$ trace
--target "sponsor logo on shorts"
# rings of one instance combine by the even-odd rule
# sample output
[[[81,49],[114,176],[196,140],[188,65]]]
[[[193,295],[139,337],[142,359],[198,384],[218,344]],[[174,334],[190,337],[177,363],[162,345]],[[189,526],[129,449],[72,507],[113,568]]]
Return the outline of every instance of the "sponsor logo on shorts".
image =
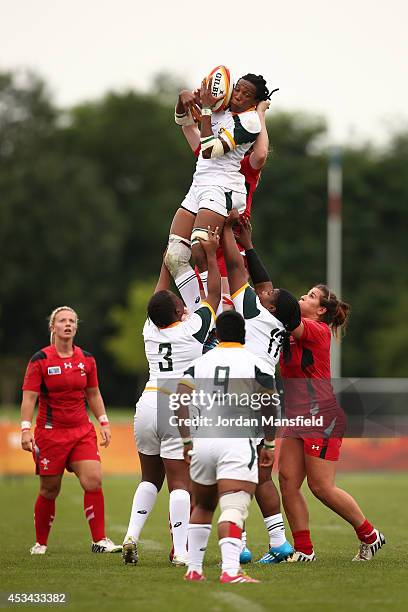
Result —
[[[315,450],[319,450],[320,448],[320,446],[318,445],[314,445],[314,444],[310,447]]]
[[[147,514],[147,510],[138,510],[137,513],[142,514],[142,515]]]
[[[176,522],[173,526],[173,528],[176,528],[182,525],[182,522]]]
[[[51,366],[53,367],[48,367],[48,375],[56,375],[61,374],[61,370],[60,366]]]

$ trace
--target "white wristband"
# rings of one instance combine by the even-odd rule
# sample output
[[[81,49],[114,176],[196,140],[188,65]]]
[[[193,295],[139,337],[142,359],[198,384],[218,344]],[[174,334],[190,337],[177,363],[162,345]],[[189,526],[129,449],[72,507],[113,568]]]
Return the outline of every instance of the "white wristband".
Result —
[[[98,417],[98,420],[101,425],[108,424],[109,422],[109,420],[106,414],[103,414]]]
[[[205,108],[205,107],[201,109],[201,115],[204,116],[212,116],[212,109],[210,108]]]
[[[26,430],[30,430],[32,425],[31,421],[21,421],[21,429],[22,431]]]

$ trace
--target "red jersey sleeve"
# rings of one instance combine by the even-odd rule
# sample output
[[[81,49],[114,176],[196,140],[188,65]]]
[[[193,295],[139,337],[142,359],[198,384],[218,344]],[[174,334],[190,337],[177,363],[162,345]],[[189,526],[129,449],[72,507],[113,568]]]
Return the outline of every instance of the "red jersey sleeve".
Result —
[[[240,171],[244,176],[247,182],[257,182],[261,172],[261,169],[255,169],[251,166],[250,161],[250,153],[249,155],[245,155],[241,162],[241,167]]]
[[[95,360],[93,357],[89,357],[88,360],[89,368],[89,372],[87,372],[87,388],[94,388],[99,386],[97,372],[97,368]]]
[[[317,342],[321,343],[322,339],[326,339],[328,334],[330,337],[330,330],[327,324],[310,319],[306,318],[302,318],[304,329],[301,339],[302,342]]]
[[[39,393],[41,389],[41,385],[43,381],[43,376],[40,361],[30,361],[27,367],[23,383],[22,390],[25,391],[33,391]]]

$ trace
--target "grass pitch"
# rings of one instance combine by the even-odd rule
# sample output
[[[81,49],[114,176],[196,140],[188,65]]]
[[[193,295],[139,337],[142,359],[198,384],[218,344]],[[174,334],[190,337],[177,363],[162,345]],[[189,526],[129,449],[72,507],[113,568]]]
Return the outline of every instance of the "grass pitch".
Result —
[[[138,566],[124,566],[120,555],[98,555],[90,553],[90,536],[83,512],[83,495],[75,477],[65,475],[61,494],[57,501],[56,518],[50,535],[48,553],[44,556],[30,556],[29,547],[35,542],[32,513],[38,486],[36,477],[0,479],[2,544],[0,554],[1,592],[67,592],[69,599],[68,608],[72,610],[132,610],[151,612],[155,610],[206,612],[260,612],[275,609],[281,611],[358,611],[362,610],[397,611],[408,610],[407,506],[408,475],[383,474],[377,475],[356,474],[338,477],[338,484],[355,496],[372,522],[384,532],[387,543],[371,563],[350,563],[358,547],[353,529],[309,495],[312,535],[318,562],[311,564],[250,565],[245,567],[250,575],[261,580],[261,584],[219,585],[219,555],[214,528],[206,558],[206,583],[187,584],[181,579],[185,570],[170,565],[168,561],[170,542],[167,525],[167,492],[163,490],[152,514],[147,521],[139,549],[140,557]],[[105,479],[104,486],[108,534],[115,542],[122,542],[126,527],[137,478],[112,477]],[[267,550],[265,529],[257,506],[254,502],[247,524],[248,543],[256,559]],[[47,609],[37,604],[36,609]]]

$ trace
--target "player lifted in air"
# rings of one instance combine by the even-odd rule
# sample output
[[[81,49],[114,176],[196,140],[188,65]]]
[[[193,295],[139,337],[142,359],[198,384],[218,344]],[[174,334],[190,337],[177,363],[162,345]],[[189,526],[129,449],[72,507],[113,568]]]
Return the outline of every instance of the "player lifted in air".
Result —
[[[245,211],[247,195],[244,176],[240,171],[242,159],[254,142],[261,131],[261,124],[256,108],[257,103],[268,98],[269,92],[262,76],[248,74],[238,80],[234,88],[229,107],[225,111],[213,112],[212,108],[219,102],[211,93],[211,81],[203,81],[199,94],[201,108],[200,143],[201,148],[191,186],[189,191],[175,215],[170,230],[169,242],[165,261],[179,288],[181,288],[187,304],[199,299],[200,291],[197,279],[189,263],[192,253],[194,262],[198,267],[205,293],[207,285],[206,263],[198,238],[205,235],[207,226],[222,228],[229,211],[233,208],[241,212]],[[181,91],[176,108],[176,122],[181,126],[192,125],[194,121],[191,110],[195,108],[196,98],[193,92]]]
[[[200,304],[195,312],[187,315],[183,301],[169,290],[170,276],[164,264],[154,294],[148,304],[148,317],[143,330],[146,355],[149,365],[149,380],[136,406],[135,421],[135,435],[142,471],[142,480],[135,492],[128,529],[124,540],[123,551],[124,562],[134,564],[138,562],[137,544],[141,530],[153,507],[166,475],[170,493],[169,508],[173,538],[174,554],[172,561],[173,565],[185,565],[188,522],[190,514],[190,481],[187,467],[183,459],[183,448],[181,439],[162,435],[159,425],[160,416],[158,412],[161,398],[168,398],[173,380],[177,381],[195,358],[201,355],[203,343],[214,320],[220,297],[220,278],[215,255],[219,244],[218,229],[214,231],[208,228],[208,240],[202,242],[206,254],[209,272],[207,301]]]

